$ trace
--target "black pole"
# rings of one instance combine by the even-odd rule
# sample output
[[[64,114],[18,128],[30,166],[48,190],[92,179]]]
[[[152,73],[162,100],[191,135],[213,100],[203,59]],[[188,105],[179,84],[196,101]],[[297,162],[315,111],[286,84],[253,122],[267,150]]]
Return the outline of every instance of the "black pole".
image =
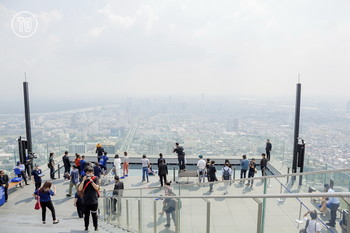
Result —
[[[28,154],[33,152],[32,149],[32,142],[31,129],[30,114],[29,99],[28,82],[24,81],[26,82],[23,82],[24,100],[25,118],[26,130],[26,134],[28,146]]]
[[[294,137],[293,155],[292,172],[293,173],[297,173],[297,152],[299,133],[300,114],[301,93],[301,84],[299,83],[297,83],[296,94],[296,99],[295,118]],[[296,178],[294,175],[293,180],[293,182]]]

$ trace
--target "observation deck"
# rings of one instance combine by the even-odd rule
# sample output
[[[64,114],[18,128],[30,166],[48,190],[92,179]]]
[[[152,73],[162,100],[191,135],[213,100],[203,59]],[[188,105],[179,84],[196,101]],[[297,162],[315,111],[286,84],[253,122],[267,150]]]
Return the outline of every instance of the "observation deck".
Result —
[[[280,160],[272,160],[269,164],[269,171],[265,177],[261,177],[261,170],[257,173],[252,187],[245,185],[249,179],[239,180],[240,168],[237,164],[240,157],[229,158],[235,169],[235,179],[225,183],[221,181],[212,183],[214,192],[209,192],[209,183],[198,183],[197,178],[189,178],[189,183],[187,184],[173,182],[171,186],[178,204],[175,211],[176,217],[175,224],[172,220],[170,227],[164,227],[166,216],[158,214],[162,210],[164,195],[164,188],[160,186],[158,176],[150,176],[149,183],[141,182],[141,171],[139,167],[140,157],[130,157],[131,167],[130,176],[122,180],[126,186],[122,196],[115,197],[119,203],[116,214],[113,212],[111,203],[113,184],[112,177],[100,177],[105,184],[101,188],[101,196],[99,200],[99,232],[159,232],[164,233],[176,232],[195,233],[200,232],[223,233],[228,232],[243,233],[286,233],[297,232],[305,226],[305,222],[302,217],[306,211],[317,209],[319,197],[329,195],[322,192],[323,184],[334,180],[334,189],[341,202],[341,206],[337,214],[336,227],[329,227],[325,224],[330,218],[329,210],[325,216],[318,214],[318,220],[322,228],[322,232],[331,232],[335,233],[346,232],[339,225],[343,211],[349,210],[349,179],[350,169],[319,171],[307,171],[302,175],[303,185],[299,185],[299,173],[297,176],[287,175],[287,168]],[[60,224],[52,225],[50,211],[46,211],[47,224],[43,225],[41,221],[41,211],[34,210],[34,199],[32,195],[34,188],[34,184],[20,188],[15,188],[10,192],[8,202],[0,207],[0,217],[2,221],[0,228],[0,233],[15,232],[83,232],[84,224],[83,219],[79,219],[74,206],[72,197],[66,197],[69,181],[63,181],[61,170],[61,178],[53,181],[58,193],[52,198]],[[174,165],[169,165],[169,179],[178,180],[177,166],[175,166],[175,178],[173,170]],[[50,179],[46,165],[42,167],[45,175],[43,181]],[[217,165],[217,178],[221,180],[221,165]],[[176,163],[176,158],[165,158],[169,164]],[[87,161],[95,161],[96,155],[87,156]],[[195,163],[198,158],[188,158],[187,163]],[[316,188],[316,193],[309,194],[309,187]],[[220,157],[214,160],[219,164],[224,161]],[[150,157],[151,162],[155,163],[155,158]],[[228,193],[224,194],[226,184]],[[157,170],[155,164],[152,169]],[[114,160],[110,158],[110,162]]]

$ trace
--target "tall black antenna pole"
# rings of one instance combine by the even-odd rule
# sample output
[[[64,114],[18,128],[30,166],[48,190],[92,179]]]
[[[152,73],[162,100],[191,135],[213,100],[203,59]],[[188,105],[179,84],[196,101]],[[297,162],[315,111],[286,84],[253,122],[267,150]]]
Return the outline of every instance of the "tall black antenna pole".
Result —
[[[32,152],[32,141],[31,130],[30,111],[29,100],[29,96],[28,83],[26,77],[26,73],[24,73],[25,77],[25,82],[23,82],[24,101],[25,119],[26,130],[26,134],[28,145],[28,154]]]
[[[300,73],[298,76],[298,82],[296,86],[296,97],[295,116],[294,135],[293,157],[292,169],[292,173],[297,173],[297,162],[298,158],[297,156],[298,150],[297,150],[299,135],[300,114],[301,93],[301,88],[300,77]],[[293,177],[293,180],[297,179],[295,178],[297,177]]]

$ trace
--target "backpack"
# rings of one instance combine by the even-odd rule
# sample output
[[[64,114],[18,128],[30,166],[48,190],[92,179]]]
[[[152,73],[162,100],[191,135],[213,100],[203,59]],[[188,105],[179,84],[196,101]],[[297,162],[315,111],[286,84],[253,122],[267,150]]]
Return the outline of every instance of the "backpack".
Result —
[[[227,169],[223,168],[223,179],[225,180],[229,180],[230,178],[229,169]]]

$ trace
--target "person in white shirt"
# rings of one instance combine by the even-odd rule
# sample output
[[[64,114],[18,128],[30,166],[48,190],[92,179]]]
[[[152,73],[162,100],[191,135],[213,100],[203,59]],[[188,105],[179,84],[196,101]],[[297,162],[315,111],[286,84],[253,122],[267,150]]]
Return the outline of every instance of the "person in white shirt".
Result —
[[[316,210],[314,211],[307,211],[309,212],[305,213],[304,218],[306,222],[305,231],[307,233],[321,233],[321,227],[319,223],[317,221],[317,214]],[[307,218],[307,215],[310,214],[311,220]]]
[[[338,209],[340,205],[339,199],[336,197],[329,197],[328,201],[327,202],[327,207],[329,208],[331,213],[331,217],[328,223],[325,224],[329,226],[331,227],[335,227],[336,221],[335,223],[336,218],[336,214]],[[325,184],[324,187],[326,192],[330,193],[334,193],[335,192],[329,184]]]
[[[204,184],[205,179],[206,163],[206,161],[204,160],[202,155],[199,155],[199,159],[200,158],[197,163],[198,173],[199,183],[203,182]]]
[[[120,159],[118,154],[116,154],[115,157],[114,161],[115,173],[116,176],[120,177],[121,163],[121,159]]]
[[[146,181],[145,180],[145,177],[147,177],[147,182],[149,182],[148,173],[148,168],[150,165],[150,163],[148,159],[147,159],[145,154],[144,154],[141,160],[142,164],[142,182]]]

